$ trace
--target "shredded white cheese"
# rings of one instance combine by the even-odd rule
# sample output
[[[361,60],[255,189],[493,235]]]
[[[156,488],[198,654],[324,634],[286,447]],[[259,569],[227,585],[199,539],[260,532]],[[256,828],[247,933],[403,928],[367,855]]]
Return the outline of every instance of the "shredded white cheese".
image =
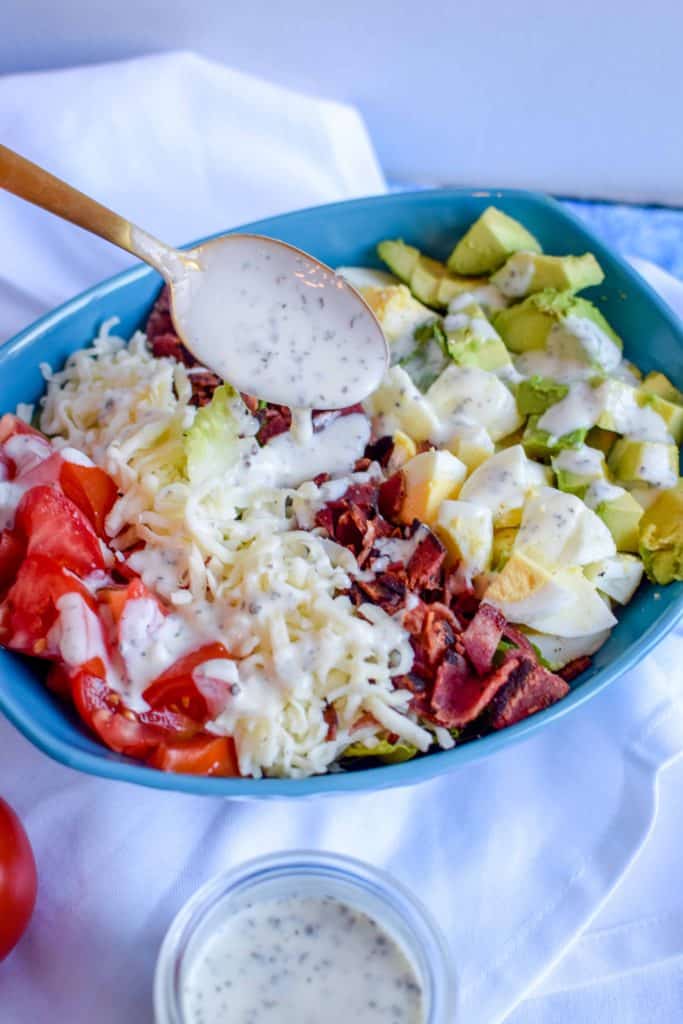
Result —
[[[433,738],[407,711],[411,693],[394,688],[393,678],[408,671],[413,661],[409,638],[399,623],[374,605],[355,609],[343,592],[358,568],[352,553],[329,540],[296,528],[292,507],[303,513],[305,505],[320,502],[319,490],[307,482],[299,490],[264,485],[248,490],[227,478],[192,486],[187,478],[183,437],[195,418],[187,369],[170,359],[152,357],[144,335],[138,332],[129,343],[109,333],[114,322],[107,322],[90,348],[73,353],[62,371],[44,370],[47,382],[40,427],[65,446],[84,453],[111,474],[122,493],[106,522],[114,549],[125,550],[141,540],[145,546],[130,557],[130,563],[148,586],[170,601],[189,629],[194,627],[203,644],[208,636],[222,641],[236,660],[238,682],[234,698],[208,729],[234,737],[243,774],[302,776],[325,771],[349,743],[388,729],[424,750]],[[368,711],[376,718],[376,727],[351,733],[355,722]],[[337,733],[332,740],[324,712],[333,701],[338,719]]]

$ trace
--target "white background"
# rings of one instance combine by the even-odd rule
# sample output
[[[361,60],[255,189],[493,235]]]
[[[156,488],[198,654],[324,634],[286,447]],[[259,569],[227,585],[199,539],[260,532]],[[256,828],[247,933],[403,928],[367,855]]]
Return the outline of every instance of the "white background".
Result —
[[[683,5],[679,0],[570,0],[555,4],[542,0],[397,0],[297,3],[274,0],[236,3],[230,0],[118,0],[115,5],[95,0],[0,0],[0,72],[64,66],[175,48],[193,49],[242,69],[313,93],[356,103],[364,114],[387,176],[398,180],[541,188],[562,194],[659,201],[683,205],[683,149],[678,112],[683,105],[682,75]]]

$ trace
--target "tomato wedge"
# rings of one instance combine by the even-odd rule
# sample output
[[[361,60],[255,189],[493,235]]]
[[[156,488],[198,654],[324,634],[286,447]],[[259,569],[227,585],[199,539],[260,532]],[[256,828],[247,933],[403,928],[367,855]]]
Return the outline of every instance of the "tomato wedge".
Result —
[[[38,555],[49,558],[80,576],[84,576],[97,569],[103,569],[105,565],[100,543],[90,523],[80,509],[54,486],[41,485],[32,488],[21,498],[16,512],[15,529],[27,538],[27,555]]]
[[[64,594],[74,592],[79,593],[93,610],[96,604],[87,589],[70,573],[55,560],[39,555],[30,555],[21,564],[14,583],[7,594],[3,606],[3,628],[2,643],[13,650],[42,657],[49,657],[55,654],[48,649],[48,634],[57,617],[57,602]]]
[[[135,577],[130,583],[121,586],[101,588],[98,592],[98,600],[109,608],[114,622],[118,624],[129,601],[144,598],[151,598],[158,604],[162,612],[166,613],[166,609],[162,606],[153,592],[148,589],[139,577]]]
[[[99,536],[105,538],[105,521],[118,495],[117,487],[109,475],[98,466],[85,466],[62,459],[59,481],[61,487],[67,497],[85,514]]]
[[[163,744],[158,747],[148,759],[147,764],[164,771],[185,774],[209,776],[232,777],[240,775],[234,742],[231,738],[202,735],[189,740]]]
[[[26,543],[19,533],[13,530],[4,530],[0,535],[0,593],[14,581],[24,556],[26,548]]]
[[[16,434],[33,434],[43,438],[45,437],[41,432],[32,427],[19,417],[13,414],[7,413],[0,417],[0,444],[4,443],[8,439]]]
[[[227,692],[220,693],[202,692],[193,679],[193,670],[205,662],[216,659],[229,659],[229,653],[222,643],[216,642],[204,646],[182,657],[151,683],[143,693],[143,697],[152,708],[167,708],[183,713],[202,724],[218,715],[225,705]]]
[[[110,749],[134,758],[147,759],[163,741],[192,737],[196,733],[197,725],[185,716],[170,712],[150,712],[139,715],[124,707],[118,694],[109,688],[105,680],[86,670],[73,672],[71,684],[73,700],[82,719]]]

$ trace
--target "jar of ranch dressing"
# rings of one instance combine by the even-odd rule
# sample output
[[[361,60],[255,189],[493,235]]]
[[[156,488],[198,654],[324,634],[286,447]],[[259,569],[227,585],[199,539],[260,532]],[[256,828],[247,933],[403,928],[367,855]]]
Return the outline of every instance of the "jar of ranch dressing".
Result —
[[[301,852],[263,857],[208,882],[180,911],[166,935],[157,964],[154,995],[156,1024],[321,1024],[453,1024],[457,1019],[456,988],[443,936],[425,908],[392,877],[358,861],[335,855]]]

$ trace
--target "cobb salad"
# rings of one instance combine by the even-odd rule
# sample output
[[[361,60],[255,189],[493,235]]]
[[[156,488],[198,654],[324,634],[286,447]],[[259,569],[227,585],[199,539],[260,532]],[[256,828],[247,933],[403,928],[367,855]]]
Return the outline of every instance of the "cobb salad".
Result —
[[[562,698],[616,625],[618,608],[630,601],[645,574],[658,586],[683,578],[683,490],[678,469],[683,427],[683,394],[661,372],[643,374],[623,357],[622,342],[594,304],[577,293],[604,280],[593,255],[548,256],[524,226],[490,206],[458,241],[445,265],[400,240],[383,240],[377,252],[388,269],[338,268],[374,311],[390,346],[391,364],[381,384],[362,405],[334,411],[297,412],[239,393],[196,362],[174,332],[166,292],[160,294],[145,328],[128,341],[116,335],[116,321],[105,322],[90,348],[75,352],[60,370],[42,366],[47,390],[37,408],[22,407],[0,419],[0,644],[50,662],[45,684],[74,705],[86,725],[109,748],[165,770],[205,774],[296,777],[423,756],[514,723]]]

